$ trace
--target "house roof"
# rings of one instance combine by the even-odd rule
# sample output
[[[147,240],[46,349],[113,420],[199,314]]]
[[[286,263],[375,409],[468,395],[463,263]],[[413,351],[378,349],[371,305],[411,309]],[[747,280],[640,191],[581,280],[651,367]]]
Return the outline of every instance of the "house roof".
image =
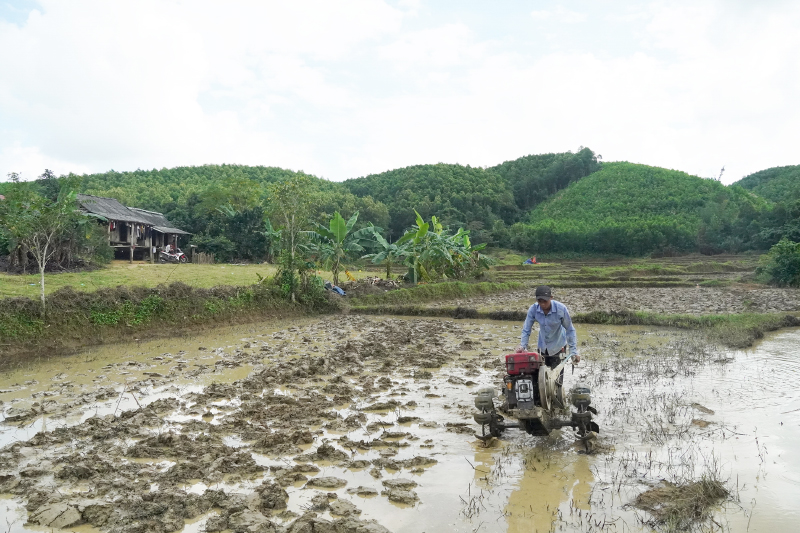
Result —
[[[164,233],[189,234],[189,233],[174,227],[172,225],[163,214],[136,208],[128,208],[133,212],[145,220],[146,220],[146,224],[152,225],[154,230]]]
[[[152,226],[154,230],[162,233],[183,234],[189,234],[188,232],[172,227],[172,224],[165,218],[163,214],[125,206],[115,199],[81,194],[77,194],[77,200],[81,208],[87,211],[112,220],[142,224]]]

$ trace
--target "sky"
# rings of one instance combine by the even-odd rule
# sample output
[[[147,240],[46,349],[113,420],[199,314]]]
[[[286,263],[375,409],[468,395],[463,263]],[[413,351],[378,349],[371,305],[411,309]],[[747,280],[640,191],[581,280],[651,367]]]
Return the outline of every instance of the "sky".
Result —
[[[629,161],[680,170],[703,177],[720,177],[728,184],[762,168],[800,164],[800,2],[795,0],[545,1],[305,0],[279,1],[133,0],[0,0],[0,181],[13,171],[31,180],[48,168],[61,175],[224,163],[283,167],[338,181],[406,166],[439,162],[491,166],[529,154],[575,151],[588,146],[606,161]]]

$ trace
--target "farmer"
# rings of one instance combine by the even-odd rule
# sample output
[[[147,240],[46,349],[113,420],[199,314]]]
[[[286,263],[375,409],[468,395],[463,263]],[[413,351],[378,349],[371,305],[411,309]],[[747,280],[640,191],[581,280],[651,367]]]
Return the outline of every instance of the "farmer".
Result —
[[[573,360],[577,364],[580,360],[577,347],[576,332],[571,320],[568,310],[564,304],[552,299],[552,292],[550,286],[538,286],[535,291],[536,303],[530,307],[523,325],[520,345],[517,349],[517,353],[526,352],[534,320],[539,324],[539,332],[537,346],[539,353],[544,356],[544,361],[547,366],[554,368],[560,364],[562,354],[566,352],[567,346],[569,346],[569,353],[574,355]]]

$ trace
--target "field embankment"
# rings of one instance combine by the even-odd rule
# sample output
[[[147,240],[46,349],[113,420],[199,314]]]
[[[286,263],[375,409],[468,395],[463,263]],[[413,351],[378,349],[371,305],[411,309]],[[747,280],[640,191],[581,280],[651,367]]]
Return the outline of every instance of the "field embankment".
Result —
[[[269,317],[290,316],[332,311],[338,309],[338,300],[324,296],[292,304],[280,294],[280,288],[273,285],[221,286],[210,288],[193,287],[179,281],[154,287],[128,287],[104,288],[93,292],[77,291],[69,287],[64,287],[47,296],[47,315],[42,318],[40,301],[29,298],[7,298],[0,300],[0,346],[4,355],[2,365],[18,356],[35,354],[67,352],[92,345],[177,335],[192,329],[258,320]]]
[[[535,285],[552,284],[556,298],[569,306],[576,323],[647,325],[699,330],[710,339],[732,347],[746,347],[769,331],[798,324],[792,313],[800,312],[800,290],[768,288],[742,282],[752,278],[756,258],[749,256],[731,256],[712,260],[693,257],[630,261],[599,260],[562,262],[528,266],[502,264],[487,274],[487,281],[466,283],[454,281],[393,289],[358,282],[359,289],[343,300],[332,296],[296,304],[289,303],[275,286],[253,284],[254,279],[271,273],[269,265],[151,265],[119,263],[101,271],[48,275],[48,318],[41,319],[36,285],[24,285],[26,296],[0,299],[0,348],[4,354],[59,353],[91,345],[165,336],[235,322],[249,322],[267,317],[336,312],[342,309],[356,314],[423,316],[522,321],[534,298]],[[19,287],[4,285],[0,295],[16,295],[23,291]],[[367,274],[354,269],[357,278]]]

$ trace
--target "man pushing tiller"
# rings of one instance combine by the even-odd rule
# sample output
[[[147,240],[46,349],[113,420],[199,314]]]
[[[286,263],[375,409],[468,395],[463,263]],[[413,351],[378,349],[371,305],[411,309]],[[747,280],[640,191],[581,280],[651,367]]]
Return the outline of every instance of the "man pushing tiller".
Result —
[[[577,433],[577,438],[584,443],[587,452],[591,450],[599,428],[591,417],[598,412],[591,405],[591,397],[589,388],[581,384],[574,386],[568,398],[563,389],[563,369],[567,362],[580,360],[577,348],[576,332],[567,309],[563,303],[553,300],[550,287],[540,285],[535,292],[537,302],[530,307],[523,328],[520,345],[516,352],[505,356],[506,374],[504,378],[500,406],[495,406],[496,391],[491,387],[483,388],[476,392],[475,406],[479,411],[472,416],[481,426],[481,434],[475,435],[486,443],[491,437],[499,437],[508,428],[519,428],[532,435],[548,435],[553,429],[572,427]],[[540,327],[536,352],[527,352],[527,346],[534,320]],[[570,402],[575,409],[568,419],[564,419],[564,410]],[[506,422],[503,414],[515,418],[518,422]],[[561,359],[569,346],[569,358]]]
[[[574,363],[578,363],[581,359],[578,353],[576,332],[571,320],[567,307],[562,303],[552,299],[552,292],[550,286],[538,286],[535,292],[536,302],[529,309],[523,325],[520,346],[516,349],[517,353],[527,352],[529,339],[534,320],[540,326],[536,350],[544,357],[544,363],[552,369],[558,366],[567,347]]]

